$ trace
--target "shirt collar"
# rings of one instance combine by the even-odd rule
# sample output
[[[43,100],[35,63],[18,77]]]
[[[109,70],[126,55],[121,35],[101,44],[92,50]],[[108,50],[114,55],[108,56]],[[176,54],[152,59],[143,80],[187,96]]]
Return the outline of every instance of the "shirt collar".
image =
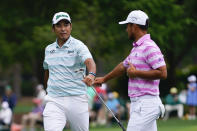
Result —
[[[68,48],[71,42],[72,37],[71,35],[65,43],[64,43],[62,47],[59,46],[58,43],[57,38],[56,41],[56,48],[64,48]]]
[[[141,45],[145,40],[150,39],[151,39],[150,36],[150,34],[146,34],[140,38],[137,42],[133,42],[133,46],[135,47]]]

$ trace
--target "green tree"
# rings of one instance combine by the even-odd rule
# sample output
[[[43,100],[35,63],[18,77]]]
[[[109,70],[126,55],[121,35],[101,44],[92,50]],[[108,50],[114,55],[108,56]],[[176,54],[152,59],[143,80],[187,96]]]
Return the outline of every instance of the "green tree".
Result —
[[[197,47],[195,40],[196,27],[197,23],[196,0],[159,0],[123,0],[119,1],[105,0],[88,0],[84,1],[74,0],[61,0],[57,1],[45,0],[41,0],[37,1],[33,0],[20,0],[16,1],[10,0],[2,0],[0,3],[0,48],[0,70],[1,80],[5,79],[10,83],[16,83],[12,85],[17,89],[19,89],[20,83],[23,84],[27,77],[37,78],[40,83],[43,79],[43,74],[42,63],[44,55],[44,48],[49,44],[56,40],[51,28],[51,20],[55,12],[66,11],[71,15],[73,27],[72,35],[81,40],[88,46],[96,61],[97,67],[98,75],[102,75],[108,72],[128,55],[132,47],[132,42],[127,39],[126,26],[119,25],[118,22],[125,19],[131,10],[138,9],[144,10],[150,16],[150,27],[149,31],[153,39],[160,47],[165,56],[168,68],[168,80],[161,82],[161,92],[165,94],[172,85],[176,85],[176,69],[185,66],[186,61],[193,65],[192,61]],[[123,77],[109,82],[111,87],[120,91],[124,94],[127,94],[127,77]]]

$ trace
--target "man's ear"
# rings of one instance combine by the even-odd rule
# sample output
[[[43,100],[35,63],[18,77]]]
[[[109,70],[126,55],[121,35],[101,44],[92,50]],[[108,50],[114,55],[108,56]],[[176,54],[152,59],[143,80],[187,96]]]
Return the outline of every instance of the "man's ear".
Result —
[[[72,23],[70,23],[71,29],[72,32]]]

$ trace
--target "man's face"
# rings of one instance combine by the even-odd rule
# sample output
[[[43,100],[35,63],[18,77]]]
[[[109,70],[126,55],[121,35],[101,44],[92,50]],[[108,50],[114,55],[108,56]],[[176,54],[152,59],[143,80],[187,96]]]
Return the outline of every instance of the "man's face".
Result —
[[[6,96],[10,96],[12,94],[12,90],[8,89],[5,91]]]
[[[66,41],[69,37],[71,33],[72,28],[72,24],[70,23],[66,20],[62,20],[60,21],[56,24],[53,26],[53,31],[54,31],[56,35],[59,40]]]
[[[134,28],[134,24],[132,24],[128,23],[127,26],[126,30],[128,34],[128,38],[131,40],[135,40],[135,34],[134,36],[135,29]]]

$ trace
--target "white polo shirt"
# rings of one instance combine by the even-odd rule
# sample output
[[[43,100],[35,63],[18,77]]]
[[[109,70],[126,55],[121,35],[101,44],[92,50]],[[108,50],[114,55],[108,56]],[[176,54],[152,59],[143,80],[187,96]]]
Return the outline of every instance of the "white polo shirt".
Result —
[[[62,47],[60,47],[57,43],[57,41],[47,46],[45,50],[45,56],[43,64],[43,66],[45,70],[49,69],[49,77],[47,85],[47,92],[49,96],[56,97],[65,96],[82,95],[87,93],[87,88],[86,84],[82,81],[83,79],[83,75],[86,71],[86,67],[84,63],[86,59],[91,58],[92,58],[92,56],[87,47],[84,43],[70,36],[68,40],[66,41]],[[82,68],[83,70],[84,68],[84,73],[76,72],[74,71],[78,70]]]

